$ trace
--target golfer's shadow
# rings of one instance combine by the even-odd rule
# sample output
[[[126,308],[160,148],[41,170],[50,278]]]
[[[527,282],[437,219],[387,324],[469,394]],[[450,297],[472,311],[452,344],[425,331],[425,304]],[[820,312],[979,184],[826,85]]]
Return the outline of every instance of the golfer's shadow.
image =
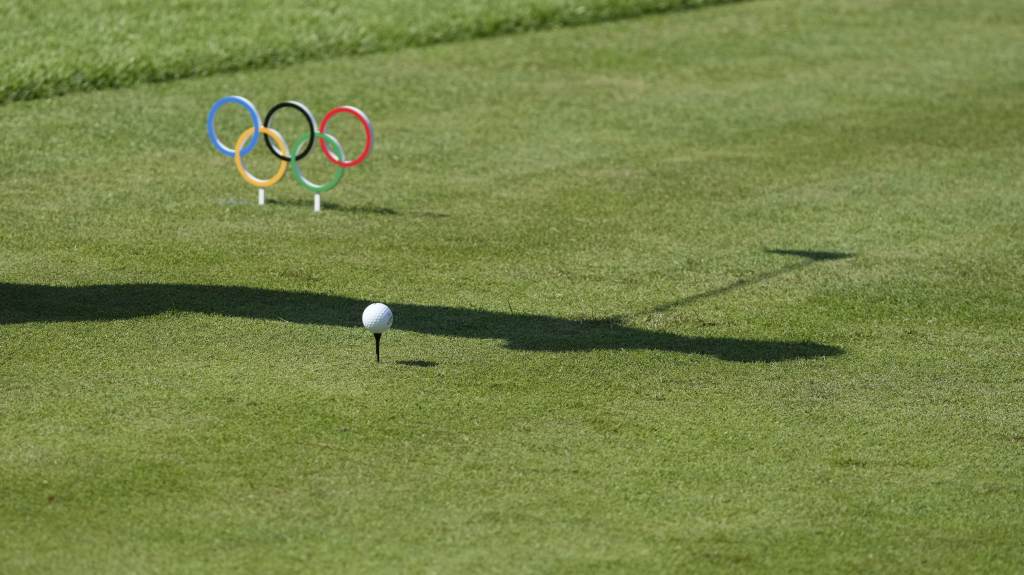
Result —
[[[340,296],[245,287],[178,284],[127,284],[68,287],[27,284],[0,283],[0,323],[107,321],[147,316],[174,310],[298,323],[356,327],[366,301]],[[617,319],[569,319],[540,315],[518,314],[453,307],[394,303],[395,329],[433,335],[503,340],[511,350],[561,352],[609,349],[645,349],[712,356],[734,362],[769,362],[840,355],[840,348],[815,342],[760,340],[720,337],[696,337],[629,327]]]

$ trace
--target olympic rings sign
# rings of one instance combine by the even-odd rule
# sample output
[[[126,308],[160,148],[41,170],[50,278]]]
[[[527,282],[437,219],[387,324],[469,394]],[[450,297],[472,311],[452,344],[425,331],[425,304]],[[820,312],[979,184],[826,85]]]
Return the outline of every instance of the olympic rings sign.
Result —
[[[364,112],[352,106],[341,106],[330,110],[318,125],[310,109],[299,101],[284,101],[273,106],[262,120],[254,105],[248,100],[240,96],[225,96],[214,103],[207,116],[207,134],[215,149],[224,156],[233,158],[237,169],[244,181],[259,188],[259,204],[265,204],[264,189],[272,186],[281,180],[290,166],[293,178],[302,186],[315,194],[314,211],[320,211],[320,193],[333,189],[340,181],[346,169],[361,164],[368,157],[373,146],[374,134],[372,124]],[[366,138],[361,152],[354,160],[347,160],[340,142],[326,131],[328,122],[338,114],[347,114],[357,118],[363,129]],[[232,149],[224,144],[216,134],[215,117],[220,107],[231,103],[241,105],[249,114],[253,126],[242,132]],[[270,126],[273,115],[284,108],[291,108],[302,114],[308,126],[308,133],[297,140],[293,148],[298,151],[292,155],[293,147],[275,130]],[[274,175],[267,179],[260,179],[249,172],[242,160],[256,147],[260,134],[273,155],[281,161]],[[326,183],[316,184],[306,179],[297,163],[306,157],[318,142],[321,150],[328,161],[337,167],[334,176]]]

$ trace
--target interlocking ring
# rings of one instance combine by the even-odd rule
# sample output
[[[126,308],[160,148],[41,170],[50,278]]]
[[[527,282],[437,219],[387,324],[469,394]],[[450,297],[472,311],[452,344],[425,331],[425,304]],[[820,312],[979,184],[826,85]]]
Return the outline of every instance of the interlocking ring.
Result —
[[[306,145],[297,155],[295,159],[300,160],[304,158],[312,148],[314,139],[317,132],[317,126],[316,121],[311,111],[303,104],[297,101],[285,101],[274,105],[267,113],[263,121],[263,125],[269,128],[271,125],[271,119],[274,113],[283,108],[292,108],[300,112],[308,124],[309,134],[305,139]],[[264,139],[271,152],[278,158],[287,162],[291,162],[293,158],[286,155],[282,155],[274,146],[269,135],[264,135]]]
[[[219,153],[233,158],[239,173],[246,182],[256,187],[265,188],[272,186],[282,179],[286,170],[290,167],[294,178],[300,185],[316,193],[328,191],[336,186],[344,176],[344,170],[362,163],[368,156],[373,146],[374,134],[372,124],[364,112],[352,106],[343,106],[332,109],[323,119],[318,126],[312,112],[302,103],[294,100],[279,103],[272,107],[262,121],[254,105],[248,100],[240,96],[226,96],[216,101],[209,111],[207,119],[207,134],[214,147]],[[363,149],[357,158],[348,162],[341,144],[336,137],[326,132],[326,126],[330,119],[337,114],[349,114],[357,118],[363,127],[365,138]],[[220,142],[216,133],[215,122],[216,113],[224,105],[230,103],[239,104],[248,112],[253,124],[240,135],[233,149]],[[288,144],[279,132],[270,127],[273,114],[283,108],[294,108],[304,116],[310,132],[297,141],[295,148],[298,152],[292,157]],[[316,184],[306,179],[297,163],[308,155],[318,138],[321,149],[329,161],[338,167],[333,177],[325,184]],[[272,154],[280,160],[279,168],[270,179],[257,178],[247,170],[242,159],[254,149],[259,138],[262,133],[264,140]]]
[[[346,113],[354,116],[359,120],[364,130],[365,136],[364,148],[360,154],[355,160],[345,162],[344,158],[338,158],[333,156],[328,149],[325,141],[321,140],[320,144],[323,152],[331,162],[343,168],[347,168],[355,166],[363,162],[368,156],[372,148],[374,137],[372,125],[368,117],[360,110],[352,106],[342,106],[333,109],[326,114],[320,123],[319,130],[322,133],[327,133],[326,126],[330,119],[335,115],[341,113]]]
[[[265,180],[257,178],[247,171],[242,162],[242,155],[240,151],[247,140],[253,136],[255,131],[253,128],[249,128],[244,131],[236,142],[234,156],[236,167],[244,180],[248,183],[257,187],[264,188],[272,186],[282,179],[289,164],[286,160],[281,160],[278,171],[269,179]],[[288,147],[284,140],[278,132],[270,128],[261,126],[259,132],[272,138],[277,145],[288,153]],[[256,141],[258,138],[251,138]]]
[[[336,187],[344,175],[345,169],[339,166],[335,171],[335,175],[329,181],[324,184],[318,185],[311,182],[303,175],[298,165],[298,159],[302,156],[297,156],[290,161],[291,172],[295,180],[301,185],[312,192],[317,193],[328,191]],[[334,155],[344,161],[345,158],[344,151],[339,141],[332,135],[319,132],[315,132],[313,139],[320,139],[322,143],[327,140],[334,149]],[[306,135],[301,138],[296,144],[296,148],[300,147],[305,144],[312,146],[310,136]]]
[[[208,136],[217,151],[228,157],[232,157],[236,155],[236,150],[229,148],[220,141],[216,133],[215,122],[215,116],[220,107],[229,103],[235,103],[244,107],[249,114],[253,124],[253,129],[257,130],[261,127],[261,123],[259,115],[254,105],[248,100],[240,96],[226,96],[215,102],[208,113],[207,122],[207,130]],[[256,145],[256,139],[253,139],[241,152],[242,156],[248,155]]]

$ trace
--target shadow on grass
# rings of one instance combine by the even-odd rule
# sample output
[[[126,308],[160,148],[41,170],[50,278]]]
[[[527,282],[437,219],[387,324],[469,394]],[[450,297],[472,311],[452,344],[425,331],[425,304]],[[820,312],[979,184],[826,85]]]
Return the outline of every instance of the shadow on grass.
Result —
[[[437,212],[422,211],[400,212],[391,208],[371,205],[349,205],[322,200],[321,209],[325,211],[334,211],[360,215],[395,216],[400,215],[427,218],[448,218],[449,214]],[[276,205],[301,207],[312,210],[313,204],[313,199],[311,195],[306,199],[278,198],[267,198],[267,203]]]
[[[399,215],[400,213],[392,208],[362,205],[345,205],[333,202],[322,200],[321,205],[321,209],[325,211],[336,211],[364,215],[383,215],[388,216]],[[309,197],[301,200],[297,199],[267,198],[267,204],[286,206],[301,206],[307,208],[312,212],[313,204],[313,198],[311,193]]]
[[[776,277],[814,264],[819,262],[845,259],[853,257],[852,253],[820,251],[775,249],[765,249],[764,252],[778,255],[795,256],[803,259],[780,268],[737,280],[728,285],[688,296],[666,303],[651,309],[650,312],[664,312],[670,309],[687,305],[706,299],[726,294],[735,290],[754,284],[763,282]]]
[[[438,365],[436,362],[423,360],[401,360],[396,362],[397,364],[406,366],[415,367],[427,368],[431,367],[435,367]]]
[[[0,283],[0,323],[103,321],[143,317],[173,310],[218,315],[322,325],[357,327],[366,301],[340,296],[242,287],[177,284],[128,284],[67,287],[42,285]],[[516,314],[465,308],[394,303],[395,329],[433,335],[503,340],[509,349],[530,351],[561,352],[612,349],[645,349],[712,356],[732,362],[772,362],[839,355],[843,352],[840,348],[813,342],[758,340],[723,337],[693,337],[631,327],[614,318],[578,320],[539,315]]]

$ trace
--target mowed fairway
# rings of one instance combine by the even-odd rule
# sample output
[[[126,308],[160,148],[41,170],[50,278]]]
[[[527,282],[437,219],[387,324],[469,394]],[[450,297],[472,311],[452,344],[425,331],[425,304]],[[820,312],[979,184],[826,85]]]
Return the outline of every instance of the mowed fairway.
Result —
[[[1023,172],[1024,4],[1009,0],[762,0],[615,22],[9,104],[0,113],[0,572],[662,573],[1019,572],[1024,568],[1024,453]],[[255,193],[205,138],[208,106],[226,94],[243,94],[264,111],[279,100],[299,98],[320,116],[335,105],[357,104],[375,121],[379,146],[312,214],[310,194],[288,179],[270,190],[271,205],[256,207]],[[379,367],[358,315],[368,301],[386,301],[396,312]],[[221,138],[232,142],[246,125],[241,111],[225,109]],[[321,156],[311,155],[303,168],[320,179],[330,174]],[[274,166],[260,147],[252,169],[266,175]]]

